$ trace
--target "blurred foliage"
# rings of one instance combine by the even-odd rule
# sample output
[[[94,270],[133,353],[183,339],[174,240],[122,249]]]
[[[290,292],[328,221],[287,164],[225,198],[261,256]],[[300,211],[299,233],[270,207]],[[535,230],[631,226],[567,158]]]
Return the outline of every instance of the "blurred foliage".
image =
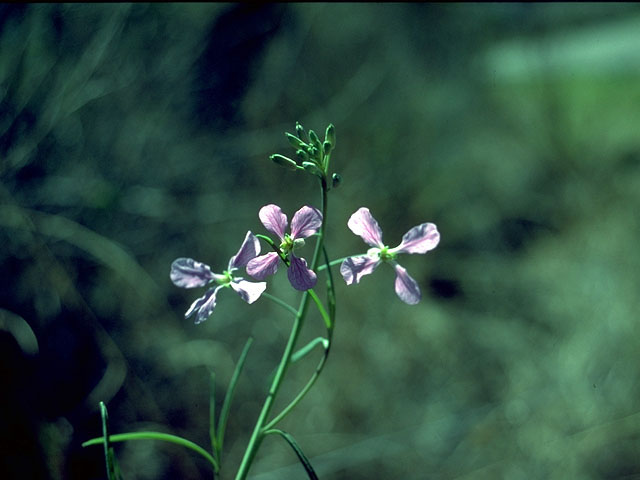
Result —
[[[399,260],[422,286],[423,302],[412,308],[395,298],[392,270],[384,267],[357,286],[338,288],[338,322],[332,356],[316,388],[282,424],[296,436],[322,479],[399,478],[452,478],[567,479],[634,478],[640,474],[640,332],[638,326],[640,167],[640,8],[633,4],[549,4],[99,4],[5,4],[0,7],[0,381],[3,386],[0,414],[1,478],[93,479],[106,476],[100,448],[81,449],[81,442],[100,434],[99,400],[108,404],[113,433],[145,428],[172,432],[207,445],[208,367],[214,368],[221,397],[246,338],[256,336],[229,421],[223,479],[237,466],[291,323],[281,310],[265,301],[250,306],[224,291],[213,318],[198,327],[181,317],[198,293],[174,288],[167,276],[172,259],[189,255],[222,270],[248,230],[263,232],[256,213],[263,204],[278,203],[289,215],[302,205],[319,203],[313,179],[274,166],[267,157],[274,152],[290,154],[283,131],[293,131],[296,120],[317,131],[334,122],[338,138],[332,164],[345,180],[332,194],[327,247],[333,258],[361,252],[365,245],[345,227],[356,208],[367,205],[383,227],[385,241],[393,247],[410,227],[429,220],[439,225],[442,243],[426,256],[405,256]],[[175,446],[139,442],[115,446],[125,478],[211,478],[206,463]],[[254,479],[305,478],[287,445],[267,439],[252,470]],[[313,369],[314,359],[294,368],[281,396],[293,395]],[[293,302],[297,298],[281,272],[270,291]],[[322,331],[321,319],[311,316],[305,337],[312,338]]]

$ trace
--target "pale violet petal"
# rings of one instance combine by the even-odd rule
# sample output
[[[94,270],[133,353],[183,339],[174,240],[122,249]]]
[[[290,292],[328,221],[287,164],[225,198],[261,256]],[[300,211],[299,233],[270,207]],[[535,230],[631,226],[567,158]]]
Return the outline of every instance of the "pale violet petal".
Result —
[[[352,214],[347,224],[350,230],[355,234],[361,237],[365,242],[371,246],[379,247],[383,247],[382,240],[382,232],[377,222],[366,207],[362,207]]]
[[[440,235],[435,224],[431,223],[424,223],[410,229],[403,237],[401,244],[389,251],[395,253],[423,254],[435,248],[438,244],[440,239]]]
[[[259,213],[259,217],[265,228],[272,233],[278,236],[279,240],[283,240],[287,226],[287,216],[282,211],[279,206],[272,204],[261,207]]]
[[[202,287],[211,281],[215,277],[209,266],[190,258],[178,258],[171,264],[170,277],[171,281],[178,287],[189,288]]]
[[[276,252],[270,252],[260,256],[249,261],[246,268],[247,273],[254,278],[258,280],[262,280],[268,276],[276,273],[278,269],[280,258]]]
[[[421,293],[417,283],[407,272],[402,266],[395,264],[394,267],[396,271],[395,290],[399,298],[406,303],[411,305],[416,304],[421,300]]]
[[[294,215],[291,222],[291,236],[293,239],[302,238],[306,238],[316,233],[320,228],[322,224],[322,213],[316,208],[308,206],[302,206]]]
[[[266,282],[251,282],[241,279],[237,279],[232,281],[230,285],[240,296],[244,301],[250,304],[256,301],[262,294],[266,288]]]
[[[201,297],[194,302],[185,314],[185,318],[190,318],[195,312],[196,316],[194,322],[198,324],[208,319],[212,313],[216,305],[217,292],[223,287],[218,285],[215,289],[210,289]]]
[[[291,284],[294,288],[300,291],[304,291],[313,288],[317,281],[317,277],[315,273],[308,268],[306,260],[295,256],[291,253],[290,260],[290,265],[287,272],[288,277]]]
[[[242,244],[237,254],[232,257],[229,262],[229,270],[240,268],[246,266],[249,261],[257,256],[260,252],[260,244],[258,238],[250,231],[248,231]]]
[[[380,260],[376,258],[372,258],[368,256],[360,256],[358,257],[352,257],[343,261],[340,268],[340,272],[347,285],[350,285],[354,283],[359,283],[360,279],[364,276],[372,273],[380,263]]]

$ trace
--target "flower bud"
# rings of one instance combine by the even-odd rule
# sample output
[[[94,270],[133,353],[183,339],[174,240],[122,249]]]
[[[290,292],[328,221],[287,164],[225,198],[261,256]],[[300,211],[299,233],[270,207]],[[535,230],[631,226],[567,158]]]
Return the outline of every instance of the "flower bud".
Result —
[[[296,150],[301,148],[306,147],[306,144],[301,140],[297,137],[289,133],[285,133],[286,136],[290,143]]]
[[[275,163],[290,170],[294,171],[298,168],[297,163],[293,160],[289,158],[279,154],[274,154],[269,157]]]
[[[322,172],[316,164],[316,163],[307,161],[302,163],[302,167],[308,172],[321,178],[324,176]]]
[[[310,130],[309,133],[309,138],[313,147],[317,148],[319,152],[320,151],[322,150],[322,145],[316,133],[312,130]]]
[[[333,173],[332,178],[332,186],[333,188],[337,188],[342,182],[342,180],[343,180],[341,175],[337,173]]]
[[[330,143],[332,148],[335,148],[336,143],[335,128],[333,124],[330,124],[327,128],[325,134],[325,142],[329,142]]]
[[[296,122],[296,133],[298,137],[304,141],[306,141],[309,139],[308,138],[304,129],[300,123],[298,122]]]
[[[305,150],[301,149],[297,151],[296,154],[298,158],[301,162],[309,161],[309,156],[307,152]]]

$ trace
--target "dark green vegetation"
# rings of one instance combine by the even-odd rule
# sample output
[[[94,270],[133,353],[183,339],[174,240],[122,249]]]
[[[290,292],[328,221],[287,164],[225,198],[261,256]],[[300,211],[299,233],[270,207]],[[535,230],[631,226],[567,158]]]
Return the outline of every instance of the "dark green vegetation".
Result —
[[[371,208],[392,247],[410,227],[429,220],[437,224],[443,240],[430,254],[403,257],[401,262],[420,284],[424,300],[411,308],[393,293],[393,273],[386,265],[356,286],[337,285],[338,316],[332,356],[314,390],[281,426],[296,435],[321,479],[572,479],[630,478],[640,474],[640,331],[638,324],[640,273],[640,8],[634,4],[386,5],[285,4],[259,7],[213,4],[1,5],[0,11],[0,478],[90,479],[106,477],[101,447],[80,448],[81,442],[101,434],[99,401],[108,404],[111,433],[145,429],[179,434],[207,446],[209,367],[215,369],[220,399],[248,335],[256,337],[237,389],[227,429],[222,473],[231,474],[240,459],[292,320],[265,300],[249,306],[235,295],[223,295],[212,318],[198,327],[181,317],[196,295],[171,285],[168,268],[176,257],[195,257],[221,272],[248,230],[264,233],[256,215],[261,206],[275,202],[288,212],[319,201],[312,178],[273,165],[268,155],[291,152],[283,132],[294,130],[296,120],[319,132],[331,121],[339,136],[331,164],[344,180],[331,199],[327,247],[332,258],[361,252],[364,244],[345,227],[350,214],[363,205]],[[175,445],[141,441],[113,444],[126,479],[211,478],[206,461]],[[267,439],[251,472],[256,480],[305,478],[292,450],[275,436]],[[295,394],[314,368],[316,359],[308,359],[283,387],[281,397]],[[272,282],[269,291],[292,302],[296,297],[282,270]],[[309,340],[323,330],[321,317],[309,317]]]

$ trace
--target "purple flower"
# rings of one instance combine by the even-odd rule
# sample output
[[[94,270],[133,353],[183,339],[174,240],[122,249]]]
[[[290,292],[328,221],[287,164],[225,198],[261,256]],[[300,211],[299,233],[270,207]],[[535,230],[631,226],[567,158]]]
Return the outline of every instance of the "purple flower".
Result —
[[[342,263],[340,271],[347,285],[358,283],[363,276],[370,274],[376,269],[381,262],[390,262],[396,271],[395,290],[400,299],[408,304],[417,304],[422,296],[417,282],[408,274],[406,270],[395,261],[396,256],[401,253],[418,254],[423,254],[435,248],[439,242],[440,235],[434,223],[426,223],[413,227],[403,236],[402,241],[397,247],[391,249],[382,243],[382,231],[367,207],[362,207],[351,216],[348,222],[348,226],[353,233],[359,236],[371,247],[365,255],[348,258]]]
[[[213,281],[218,285],[208,290],[205,294],[194,302],[185,314],[185,319],[196,313],[195,324],[203,322],[211,315],[216,305],[218,291],[225,287],[230,287],[245,301],[250,304],[256,301],[266,289],[266,282],[249,282],[240,277],[234,276],[233,272],[244,266],[260,252],[260,245],[258,239],[249,230],[239,250],[230,260],[227,270],[220,274],[213,273],[208,265],[189,258],[179,258],[174,261],[171,266],[170,278],[176,286],[186,288],[202,287]]]
[[[247,264],[247,273],[256,279],[261,280],[268,276],[276,273],[278,268],[280,259],[289,259],[288,272],[287,272],[290,283],[298,290],[303,291],[313,288],[318,280],[316,274],[308,268],[306,260],[297,256],[293,253],[305,244],[304,239],[316,233],[322,225],[322,214],[318,209],[308,206],[304,206],[295,213],[291,222],[291,234],[284,233],[288,224],[287,217],[277,205],[271,204],[260,208],[259,217],[265,228],[278,237],[281,242],[279,246],[280,252],[271,252],[253,259]]]

